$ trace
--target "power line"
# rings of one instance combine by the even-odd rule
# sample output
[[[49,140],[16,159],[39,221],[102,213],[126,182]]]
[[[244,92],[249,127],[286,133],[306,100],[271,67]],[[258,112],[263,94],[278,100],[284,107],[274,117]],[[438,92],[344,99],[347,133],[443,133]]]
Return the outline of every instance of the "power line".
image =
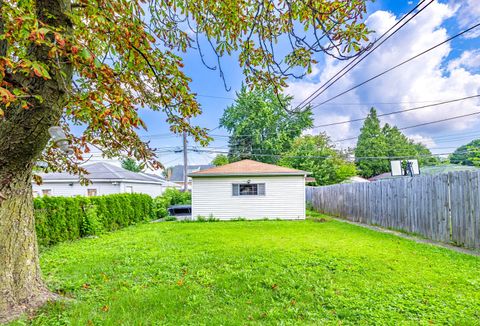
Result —
[[[432,0],[421,9],[395,30],[386,38],[381,42],[369,51],[362,57],[357,57],[333,76],[329,80],[323,84],[315,91],[312,94],[302,101],[300,105],[296,106],[294,110],[301,109],[305,107],[332,85],[361,62],[372,53],[380,46],[402,28],[416,16],[433,2]],[[413,12],[427,0],[423,0],[405,15],[370,45],[372,46],[374,45],[383,38]],[[328,83],[333,82],[330,84]]]
[[[444,152],[446,153],[428,154],[407,155],[401,156],[375,156],[355,157],[354,160],[365,159],[402,159],[420,157],[430,157],[448,155],[455,153],[453,152]],[[252,153],[252,156],[265,157],[293,158],[309,158],[326,159],[334,157],[330,155],[328,156],[306,155],[296,155],[274,154],[256,154]],[[194,152],[201,153],[209,153],[226,154],[229,152],[223,151],[203,149],[203,150],[198,149]],[[467,150],[458,153],[467,153],[472,152]]]
[[[426,105],[408,109],[395,111],[376,115],[379,117],[397,114],[401,114],[407,112],[418,110],[419,110],[432,107],[451,103],[480,97],[480,95],[471,95],[473,96],[469,96],[452,100]],[[331,123],[320,125],[313,126],[312,129],[337,125],[354,122],[363,121],[367,119],[366,117],[364,118],[360,118],[342,121]]]
[[[410,126],[399,128],[397,129],[399,130],[403,130],[410,129],[422,126],[439,123],[447,121],[449,121],[462,118],[480,114],[480,110],[479,112],[470,113],[470,114],[461,115],[443,119],[418,124]],[[359,136],[354,136],[356,137],[344,138],[346,139],[333,140],[333,142],[340,142],[344,141],[357,139]]]
[[[411,61],[439,47],[464,34],[480,26],[480,23],[478,23],[461,32],[456,34],[453,36],[433,46],[410,58],[372,77],[332,97],[320,103],[313,106],[312,108],[316,108],[337,98],[357,88],[362,86],[371,81]]]

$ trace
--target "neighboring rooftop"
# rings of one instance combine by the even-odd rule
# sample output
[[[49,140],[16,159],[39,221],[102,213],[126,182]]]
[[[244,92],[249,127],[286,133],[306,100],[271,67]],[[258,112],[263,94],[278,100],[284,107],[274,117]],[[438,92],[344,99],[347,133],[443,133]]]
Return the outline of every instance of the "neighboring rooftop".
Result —
[[[233,176],[240,175],[304,175],[308,174],[307,172],[290,168],[259,162],[251,160],[244,160],[240,161],[221,166],[215,167],[208,169],[195,172],[188,174],[192,177],[211,176],[227,176],[231,175]]]
[[[165,183],[165,181],[162,177],[155,175],[143,173],[138,173],[129,171],[121,167],[103,162],[97,162],[83,166],[88,172],[86,178],[93,181],[97,180],[120,181],[125,180],[158,183]],[[54,173],[41,173],[39,174],[42,178],[44,182],[65,181],[78,181],[78,176],[64,172]]]
[[[170,168],[170,177],[167,179],[172,182],[182,182],[184,181],[183,174],[183,165],[177,165]],[[212,168],[215,165],[188,165],[187,170],[187,175],[195,172]]]

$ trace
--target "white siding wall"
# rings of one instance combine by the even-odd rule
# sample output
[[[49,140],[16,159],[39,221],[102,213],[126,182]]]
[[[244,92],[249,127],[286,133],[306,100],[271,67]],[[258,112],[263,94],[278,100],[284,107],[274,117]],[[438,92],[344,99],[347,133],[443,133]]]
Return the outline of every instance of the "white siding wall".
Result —
[[[41,197],[43,189],[51,189],[51,196],[64,196],[68,197],[80,195],[83,196],[87,196],[87,189],[97,189],[97,195],[106,195],[111,194],[120,193],[120,184],[113,185],[111,182],[99,182],[90,184],[87,186],[80,185],[77,181],[71,187],[69,182],[47,182],[49,183],[44,183],[40,186],[35,184],[32,185],[33,191],[38,193]]]
[[[193,178],[192,193],[192,216],[194,220],[199,216],[207,217],[212,216],[221,220],[238,218],[257,219],[269,218],[274,219],[278,218],[283,219],[305,219],[305,181],[303,176],[266,176],[264,177],[201,177]],[[248,179],[253,183],[265,183],[266,191],[265,196],[232,196],[232,183],[245,183]]]
[[[133,193],[140,193],[147,194],[153,197],[156,197],[162,195],[164,189],[163,188],[160,184],[148,184],[138,183],[126,182],[122,182],[121,185],[121,191],[122,193],[129,192],[130,188],[127,187],[132,187]]]

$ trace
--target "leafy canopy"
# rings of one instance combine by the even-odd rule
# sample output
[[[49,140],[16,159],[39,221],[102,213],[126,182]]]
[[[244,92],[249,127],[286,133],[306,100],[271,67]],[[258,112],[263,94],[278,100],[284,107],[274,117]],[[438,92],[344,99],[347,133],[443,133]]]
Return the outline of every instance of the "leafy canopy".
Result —
[[[277,163],[281,156],[290,149],[295,138],[300,136],[302,132],[312,126],[312,113],[310,108],[300,112],[289,112],[283,107],[291,102],[292,98],[282,95],[277,95],[272,89],[248,91],[246,87],[242,87],[236,98],[235,103],[226,109],[220,121],[220,125],[229,131],[231,135],[229,139],[229,161],[235,161],[243,159],[251,159],[267,163]]]
[[[329,138],[324,132],[318,135],[308,135],[299,137],[293,142],[292,147],[284,156],[279,163],[281,165],[310,172],[310,177],[316,178],[312,185],[327,185],[340,183],[351,177],[356,175],[356,168],[354,162],[348,162],[346,158],[347,153],[343,153],[335,149]]]
[[[18,116],[18,108],[33,109],[44,101],[46,96],[62,98],[60,124],[66,132],[75,155],[66,158],[53,144],[46,150],[43,160],[50,164],[50,169],[66,169],[74,171],[92,145],[98,147],[107,156],[127,155],[158,167],[153,150],[137,136],[137,131],[148,128],[137,112],[142,108],[159,111],[169,124],[172,132],[188,131],[198,141],[205,143],[209,140],[205,129],[189,125],[189,118],[202,113],[196,97],[190,88],[191,78],[185,74],[182,55],[190,51],[198,51],[203,61],[205,51],[212,51],[219,59],[215,65],[204,62],[209,68],[218,70],[222,77],[221,56],[237,55],[248,85],[254,88],[270,87],[276,93],[285,86],[287,78],[302,76],[311,69],[316,53],[324,53],[340,59],[351,57],[367,39],[368,31],[361,18],[366,9],[365,0],[280,1],[226,0],[222,1],[212,0],[189,1],[185,0],[111,0],[46,1],[20,0],[0,0],[0,124]],[[40,94],[31,87],[37,81],[52,81],[51,94]],[[71,126],[80,126],[81,134],[72,133]],[[41,55],[32,55],[32,48],[40,49]]]
[[[357,167],[363,177],[370,177],[390,171],[390,161],[394,159],[411,158],[417,158],[420,165],[435,165],[439,163],[439,160],[433,156],[429,149],[424,145],[420,143],[416,143],[404,135],[397,127],[385,124],[382,128],[375,109],[371,108],[370,112],[367,117],[363,125],[355,150],[355,154]]]
[[[458,164],[472,166],[479,166],[480,154],[480,138],[472,141],[467,144],[461,146],[456,149],[453,154],[450,155],[450,163],[454,164]]]

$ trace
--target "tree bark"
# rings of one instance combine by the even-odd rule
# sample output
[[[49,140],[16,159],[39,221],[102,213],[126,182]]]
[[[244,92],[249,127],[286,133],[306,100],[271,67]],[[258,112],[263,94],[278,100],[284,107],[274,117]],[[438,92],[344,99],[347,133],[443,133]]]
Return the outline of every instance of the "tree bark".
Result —
[[[31,45],[28,51],[32,59],[49,65],[51,79],[46,80],[38,77],[11,76],[9,82],[29,90],[30,95],[40,95],[44,101],[33,101],[33,108],[26,110],[14,105],[4,109],[5,117],[0,123],[0,323],[11,319],[26,311],[41,305],[54,296],[48,291],[42,280],[39,265],[34,216],[31,181],[32,177],[32,169],[49,140],[48,128],[59,123],[67,98],[67,90],[72,80],[72,65],[64,58],[60,58],[61,67],[54,65],[48,55],[49,48],[45,46]],[[72,31],[67,13],[71,10],[69,0],[37,0],[35,10],[39,20],[52,26],[64,28],[66,34]],[[8,51],[3,43],[2,48],[8,55]],[[0,10],[0,28],[2,18]]]
[[[16,317],[25,311],[39,306],[52,297],[42,282],[38,260],[38,254],[33,212],[33,206],[31,186],[31,171],[27,171],[15,175],[15,179],[9,183],[9,189],[2,192],[5,198],[0,206],[0,322]]]

